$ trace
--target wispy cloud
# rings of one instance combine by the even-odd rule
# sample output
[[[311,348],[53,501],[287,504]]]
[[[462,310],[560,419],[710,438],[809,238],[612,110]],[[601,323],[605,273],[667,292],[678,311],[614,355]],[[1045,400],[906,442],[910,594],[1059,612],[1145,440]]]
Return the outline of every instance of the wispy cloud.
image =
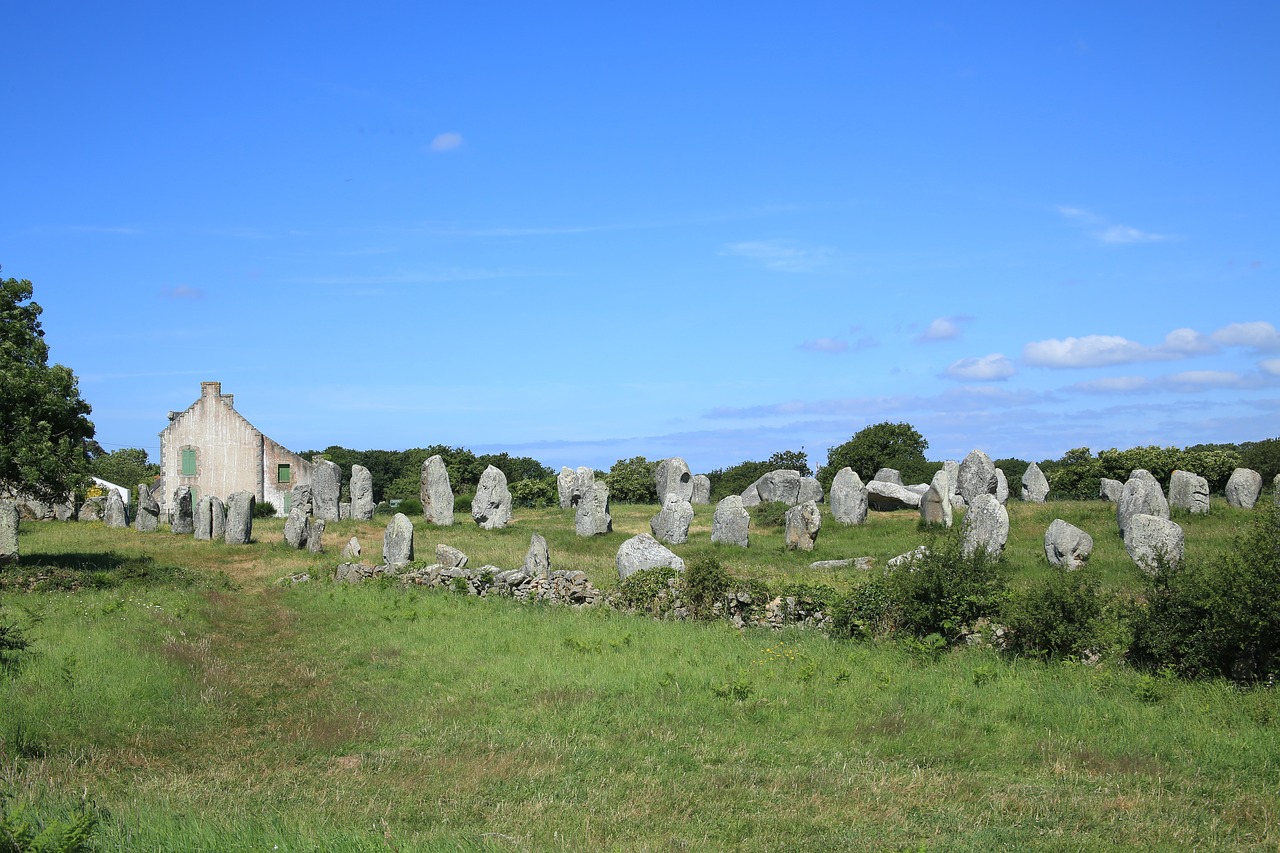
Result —
[[[810,272],[825,265],[833,254],[832,250],[826,247],[804,246],[788,240],[767,240],[763,241],[748,241],[724,244],[719,254],[723,256],[740,257],[760,264],[768,269],[783,272]]]
[[[1160,234],[1142,230],[1128,225],[1109,223],[1105,218],[1081,208],[1069,206],[1060,206],[1056,209],[1063,217],[1080,225],[1092,229],[1090,233],[1097,241],[1108,244],[1152,243],[1177,239],[1171,235]]]
[[[1074,392],[1096,394],[1126,394],[1137,393],[1145,390],[1151,385],[1150,380],[1142,376],[1120,376],[1116,377],[1108,377],[1072,384],[1063,390]]]
[[[178,285],[161,291],[163,296],[170,299],[177,299],[198,300],[203,298],[205,294],[203,290],[199,288],[187,285]]]
[[[962,332],[960,325],[973,319],[967,316],[952,316],[950,317],[940,317],[933,320],[930,324],[920,335],[916,336],[915,341],[920,342],[932,342],[957,339],[961,336]]]
[[[947,378],[963,381],[1002,381],[1016,374],[1017,370],[1012,361],[1002,354],[995,353],[984,356],[961,359],[951,364],[943,374]]]
[[[798,348],[805,351],[829,353],[837,353],[849,350],[849,343],[841,339],[833,338],[817,338],[801,343]]]
[[[1175,359],[1213,351],[1213,345],[1205,336],[1191,329],[1178,329],[1168,334],[1161,345],[1147,346],[1120,336],[1094,335],[1030,342],[1024,346],[1022,360],[1028,365],[1053,368],[1091,368],[1150,361]]]
[[[1231,324],[1212,333],[1212,340],[1224,346],[1236,346],[1247,347],[1256,352],[1280,350],[1280,334],[1273,325],[1267,322],[1257,321]]]
[[[456,132],[446,132],[438,134],[434,137],[428,147],[431,152],[440,153],[452,151],[461,147],[464,143],[462,135]]]
[[[1260,369],[1266,373],[1275,376],[1280,376],[1280,358],[1276,359],[1270,359],[1259,362]]]

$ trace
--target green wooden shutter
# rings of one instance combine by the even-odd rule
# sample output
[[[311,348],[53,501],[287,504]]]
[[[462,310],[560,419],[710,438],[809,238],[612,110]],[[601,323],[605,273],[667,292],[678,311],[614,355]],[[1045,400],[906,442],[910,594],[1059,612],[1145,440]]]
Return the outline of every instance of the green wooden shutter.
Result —
[[[181,476],[196,476],[197,472],[196,465],[196,450],[181,450]]]
[[[277,467],[277,482],[280,484],[287,484],[291,482],[291,469],[289,464],[279,464]]]

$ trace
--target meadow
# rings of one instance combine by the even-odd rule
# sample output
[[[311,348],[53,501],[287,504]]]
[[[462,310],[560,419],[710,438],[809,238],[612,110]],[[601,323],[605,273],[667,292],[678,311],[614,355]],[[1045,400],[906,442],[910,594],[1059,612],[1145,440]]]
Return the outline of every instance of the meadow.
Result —
[[[736,630],[722,622],[664,622],[601,607],[579,610],[376,582],[352,587],[328,581],[341,546],[353,534],[376,560],[386,520],[329,522],[324,555],[285,548],[280,519],[255,522],[255,543],[240,547],[86,524],[23,523],[21,564],[0,572],[0,623],[17,624],[32,645],[0,674],[0,787],[8,813],[47,827],[92,814],[91,850],[391,850],[1276,849],[1280,842],[1280,707],[1275,690],[1136,671],[1111,652],[1098,664],[1041,662],[980,647],[926,650],[900,642],[835,640],[815,631]],[[698,507],[689,545],[673,548],[688,561],[712,554],[734,575],[850,588],[867,581],[866,570],[809,570],[810,561],[869,555],[882,563],[924,541],[914,513],[872,513],[864,527],[840,528],[827,516],[814,553],[785,553],[780,530],[755,530],[747,551],[710,544],[711,507]],[[470,565],[518,566],[535,531],[548,539],[554,568],[581,569],[601,588],[617,587],[612,555],[624,538],[646,530],[656,507],[614,506],[614,534],[576,538],[570,511],[524,509],[506,531],[481,531],[462,515],[450,529],[416,523],[419,558],[444,541],[470,554]],[[1108,589],[1138,599],[1144,582],[1123,549],[1108,503],[1009,504],[1013,530],[1004,564],[1015,586],[1047,574],[1041,535],[1060,516],[1095,536],[1092,569]],[[1229,548],[1252,514],[1215,502],[1209,517],[1183,517],[1190,559],[1209,559]],[[305,571],[310,583],[279,582]]]

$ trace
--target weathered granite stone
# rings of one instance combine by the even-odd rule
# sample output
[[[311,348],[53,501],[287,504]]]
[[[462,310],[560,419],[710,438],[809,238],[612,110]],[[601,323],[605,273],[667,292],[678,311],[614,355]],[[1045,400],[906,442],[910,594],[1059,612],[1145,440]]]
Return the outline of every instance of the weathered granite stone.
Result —
[[[996,498],[993,494],[977,494],[969,504],[962,526],[962,551],[967,556],[971,555],[981,548],[986,550],[992,557],[999,556],[1002,552],[1009,534],[1009,520],[1007,510]]]
[[[874,567],[875,559],[871,557],[858,557],[841,559],[816,561],[809,564],[809,568],[814,570],[831,571],[847,568],[862,570],[869,570]]]
[[[953,490],[953,494],[959,495],[959,462],[955,460],[945,460],[943,463],[943,469],[947,474]]]
[[[313,515],[313,507],[312,490],[310,484],[299,484],[294,486],[291,492],[290,511],[301,508],[304,515],[309,516]]]
[[[224,540],[227,544],[248,545],[252,537],[253,517],[256,500],[255,496],[247,491],[238,491],[231,494],[228,499],[227,506]]]
[[[705,475],[699,474],[692,477],[692,495],[690,499],[691,503],[697,505],[710,505],[711,484],[710,479]]]
[[[612,531],[612,521],[608,485],[602,480],[593,483],[590,492],[579,500],[575,513],[575,533],[579,536],[590,536],[603,535]]]
[[[512,519],[512,500],[505,475],[500,469],[491,465],[482,473],[472,505],[472,517],[482,529],[496,529],[506,526]]]
[[[454,496],[448,471],[442,456],[434,455],[423,461],[420,474],[420,498],[425,519],[438,526],[451,526],[454,519]],[[506,489],[505,474],[490,465],[480,480],[483,485],[486,476],[490,477],[486,497],[482,499],[478,490],[476,500],[498,499],[501,504],[501,493],[492,491],[496,482],[489,473],[490,469],[501,476],[501,492],[506,492],[506,519],[487,525],[486,530],[505,525],[510,518],[510,496]],[[492,512],[486,508],[485,513]]]
[[[798,471],[791,469],[778,469],[765,474],[756,481],[755,486],[761,502],[781,502],[793,507],[799,503],[799,496],[801,476]]]
[[[966,508],[966,503],[963,497],[957,493],[953,493],[951,496],[951,502],[953,510]]]
[[[752,507],[760,504],[761,500],[756,483],[753,483],[741,493],[740,498],[744,507]]]
[[[549,578],[551,573],[551,560],[547,543],[544,537],[536,533],[531,536],[530,546],[526,554],[525,560],[521,568],[529,576],[535,578]]]
[[[818,505],[813,500],[792,507],[785,515],[785,546],[787,550],[799,550],[810,551],[814,548],[818,534],[821,528],[821,515]]]
[[[306,545],[309,533],[310,523],[310,517],[307,513],[305,507],[295,505],[291,510],[285,522],[283,534],[284,540],[291,548],[302,549]]]
[[[692,475],[686,462],[681,457],[672,457],[662,461],[655,470],[655,482],[658,504],[665,505],[667,497],[673,494],[686,501],[690,500],[692,496]]]
[[[996,467],[995,472],[997,484],[994,494],[998,501],[1002,505],[1007,504],[1009,493],[1009,488],[1006,476],[1001,468]]]
[[[903,486],[876,480],[872,480],[866,485],[867,497],[870,508],[879,511],[890,511],[906,508],[919,508],[922,495]]]
[[[435,551],[436,563],[446,568],[465,568],[468,562],[468,556],[459,549],[453,547],[443,543],[437,545]]]
[[[1235,468],[1230,477],[1225,488],[1225,496],[1229,506],[1249,509],[1253,508],[1261,491],[1263,480],[1261,474],[1251,469]]]
[[[1021,480],[1021,501],[1033,503],[1044,503],[1050,490],[1050,486],[1043,472],[1035,462],[1030,462],[1023,474]]]
[[[326,520],[321,518],[316,518],[309,521],[309,525],[307,533],[306,548],[310,553],[323,553],[323,535],[325,531],[326,524]]]
[[[974,498],[981,494],[995,494],[998,484],[995,464],[985,452],[975,449],[968,454],[960,464],[957,475],[957,490],[970,507],[973,503]]]
[[[1127,528],[1129,519],[1138,514],[1154,515],[1167,520],[1169,516],[1169,505],[1158,482],[1146,469],[1138,469],[1131,472],[1129,480],[1125,483],[1117,505],[1117,523],[1122,535]]]
[[[586,466],[579,466],[575,471],[575,478],[573,490],[573,503],[575,507],[584,499],[591,495],[595,481],[594,470]]]
[[[1195,514],[1208,514],[1210,509],[1210,489],[1206,479],[1193,473],[1175,469],[1171,474],[1168,497],[1168,502],[1171,509],[1180,509]]]
[[[684,561],[648,534],[642,533],[623,542],[617,553],[615,561],[620,580],[624,580],[639,571],[652,568],[669,567],[681,572],[685,569]]]
[[[923,497],[930,487],[930,484],[921,483],[919,484],[909,484],[903,487],[909,491],[913,492],[921,497]]]
[[[318,455],[312,457],[311,488],[312,513],[317,519],[338,520],[341,485],[341,468],[336,464]]]
[[[373,495],[372,473],[365,467],[354,463],[351,468],[349,489],[351,498],[350,503],[350,518],[358,520],[371,520],[376,506]]]
[[[102,519],[104,513],[105,497],[93,497],[85,500],[78,509],[76,515],[76,519],[81,522],[88,521],[98,521]]]
[[[175,534],[190,535],[194,533],[194,522],[191,489],[187,486],[180,486],[175,490],[173,504],[173,511],[171,523],[171,532]]]
[[[718,502],[713,518],[711,537],[712,543],[723,543],[745,548],[749,546],[749,535],[750,515],[744,507],[741,496],[731,495]]]
[[[1044,548],[1046,557],[1051,565],[1071,571],[1083,567],[1089,558],[1093,547],[1093,540],[1089,534],[1061,519],[1055,519],[1047,529],[1044,538]]]
[[[688,530],[694,516],[694,512],[691,503],[675,494],[668,494],[662,509],[651,520],[651,530],[654,538],[667,544],[685,544],[688,540]]]
[[[339,502],[339,520],[346,520],[351,518],[352,504],[348,501]]]
[[[206,495],[199,499],[193,512],[193,539],[203,541],[208,541],[212,539],[212,496]]]
[[[0,500],[0,565],[7,565],[17,563],[20,555],[18,535],[19,519],[18,505],[14,501],[8,500]]]
[[[345,562],[353,562],[358,561],[361,555],[361,545],[357,537],[353,536],[348,541],[341,551],[340,558]]]
[[[53,509],[49,504],[34,497],[19,498],[15,501],[19,514],[20,520],[26,519],[37,520],[46,520],[54,517]]]
[[[927,556],[930,552],[926,545],[921,545],[911,551],[889,559],[886,563],[886,568],[891,569],[911,569],[917,561]]]
[[[396,570],[414,560],[414,532],[413,525],[409,518],[402,513],[396,513],[385,529],[383,544],[383,554],[384,562],[391,570]]]
[[[802,477],[800,481],[799,491],[797,499],[798,503],[804,503],[810,501],[817,503],[822,503],[824,499],[823,489],[819,481],[813,477]]]
[[[899,470],[886,467],[877,470],[872,479],[876,481],[891,483],[901,486],[906,486],[902,478]]]
[[[833,516],[838,523],[845,525],[859,525],[865,522],[868,510],[868,494],[859,477],[850,467],[843,467],[834,477],[831,484],[830,503]]]
[[[949,496],[944,498],[935,485],[931,485],[921,500],[919,508],[921,524],[951,527],[953,520],[952,508]]]
[[[154,532],[158,530],[160,510],[158,503],[152,494],[148,485],[144,483],[137,486],[137,513],[135,517],[135,529],[141,532]]]
[[[1124,489],[1124,483],[1119,481],[1107,478],[1100,478],[1099,498],[1108,502],[1117,503],[1119,502]]]
[[[1182,562],[1184,546],[1184,531],[1178,524],[1160,516],[1139,513],[1130,517],[1124,533],[1125,549],[1141,570],[1150,575],[1158,574],[1163,565],[1174,569]]]
[[[52,509],[55,520],[62,522],[67,522],[73,520],[75,516],[75,509],[73,500],[69,499],[54,504]]]
[[[557,490],[560,509],[568,509],[574,507],[575,503],[574,498],[575,470],[563,465],[557,477]]]
[[[110,528],[128,528],[127,510],[119,492],[114,489],[110,489],[107,495],[103,515],[103,519],[106,526]]]

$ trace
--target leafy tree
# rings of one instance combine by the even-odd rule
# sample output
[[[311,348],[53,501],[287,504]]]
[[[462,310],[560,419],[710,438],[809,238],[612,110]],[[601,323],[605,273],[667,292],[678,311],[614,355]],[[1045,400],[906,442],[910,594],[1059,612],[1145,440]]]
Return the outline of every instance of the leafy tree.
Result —
[[[809,466],[806,452],[802,449],[798,451],[785,450],[774,453],[767,462],[767,470],[789,469],[798,471],[803,478],[809,476],[813,473]]]
[[[1080,500],[1094,499],[1098,497],[1100,487],[1101,467],[1088,447],[1070,449],[1061,459],[1042,461],[1040,466],[1050,483],[1051,495],[1055,497]]]
[[[1280,472],[1280,437],[1253,442],[1245,442],[1239,445],[1239,450],[1241,458],[1240,467],[1246,467],[1258,472],[1263,476],[1265,484],[1270,484]]]
[[[923,478],[929,467],[924,455],[929,443],[914,427],[907,423],[883,422],[863,428],[848,441],[828,450],[828,462],[819,469],[818,476],[825,490],[829,490],[835,474],[844,467],[849,467],[865,481],[871,479],[879,468],[886,467],[900,470],[905,482],[913,482]]]
[[[604,479],[609,488],[611,500],[618,503],[627,503],[640,504],[657,502],[656,486],[654,476],[658,461],[651,462],[641,455],[627,460],[617,460]]]
[[[161,474],[161,466],[150,462],[146,450],[141,448],[123,448],[109,452],[91,453],[88,466],[88,473],[109,482],[132,489],[141,483],[150,483]]]
[[[1030,462],[1017,458],[994,459],[994,465],[1004,473],[1011,495],[1015,497],[1020,496],[1022,479]]]
[[[804,476],[810,476],[811,472],[805,451],[798,451],[783,450],[775,453],[766,461],[745,461],[734,466],[709,472],[707,476],[711,483],[711,494],[714,501],[732,494],[739,494],[763,475],[773,470],[786,469],[797,470]]]
[[[0,282],[0,492],[13,496],[22,493],[50,502],[65,499],[83,480],[87,464],[87,442],[94,436],[94,426],[87,416],[92,408],[80,398],[76,376],[65,365],[48,365],[48,349],[38,317],[43,310],[31,298],[34,290],[30,281],[10,278]]]

